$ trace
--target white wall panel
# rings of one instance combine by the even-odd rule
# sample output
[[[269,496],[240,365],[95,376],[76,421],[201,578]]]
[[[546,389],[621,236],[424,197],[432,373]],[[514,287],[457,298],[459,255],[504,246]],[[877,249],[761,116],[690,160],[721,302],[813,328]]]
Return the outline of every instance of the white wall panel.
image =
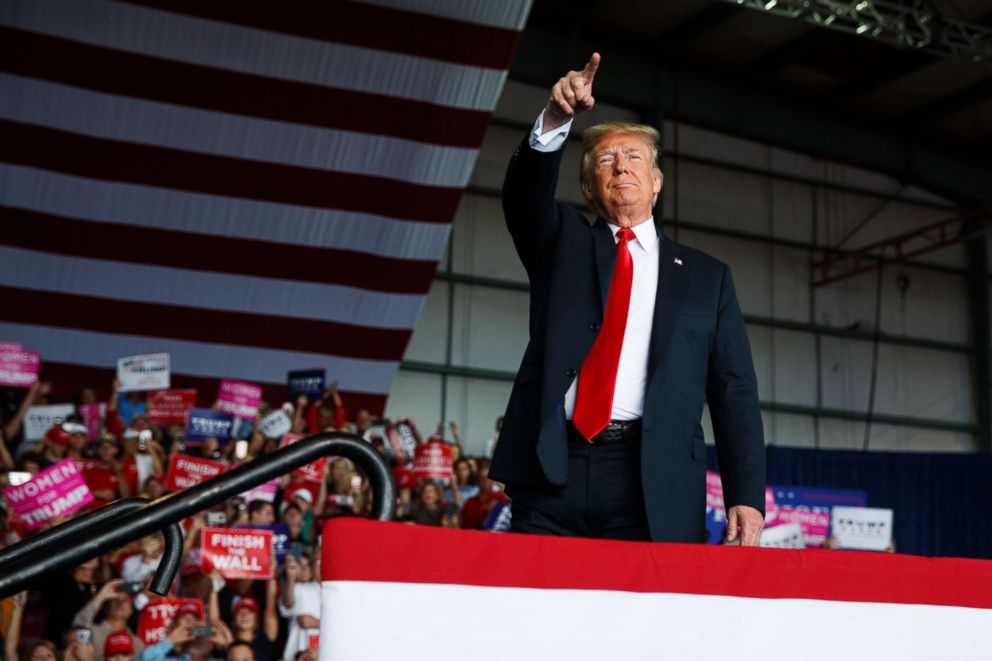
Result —
[[[873,424],[869,441],[869,450],[902,452],[909,451],[932,452],[973,452],[973,442],[970,435],[962,433],[897,426]],[[827,419],[820,420],[820,447],[826,449],[838,449],[861,450],[864,446],[865,422],[859,422]]]
[[[763,400],[779,403],[812,406],[816,406],[816,360],[815,335],[808,333],[776,329],[770,329],[770,337],[774,352],[772,357],[774,364],[770,370],[773,377],[772,388],[760,394]]]
[[[518,257],[505,224],[501,205],[498,199],[486,196],[466,194],[463,198],[457,214],[452,232],[452,269],[455,273],[527,283],[526,273]]]
[[[876,413],[940,419],[966,423],[971,422],[972,390],[968,355],[906,346],[882,344],[879,353],[875,406]],[[872,343],[824,337],[821,342],[823,403],[824,407],[855,411],[868,411],[872,363]]]
[[[885,266],[882,278],[882,332],[890,334],[961,343],[970,341],[971,334],[966,292],[964,279],[955,275],[896,265]],[[817,321],[821,324],[844,328],[856,325],[861,329],[870,331],[874,328],[877,272],[870,272],[818,287],[815,294]],[[896,280],[901,271],[909,277],[909,285],[904,295],[900,292]]]
[[[442,281],[435,281],[432,285],[422,310],[420,318],[412,334],[403,360],[439,363],[444,363],[448,320],[448,296],[449,284]]]
[[[467,455],[480,456],[486,441],[494,436],[496,419],[503,414],[509,397],[512,383],[480,379],[453,377],[448,380],[447,401],[447,410],[448,418],[458,423],[464,451]]]
[[[770,266],[772,276],[768,286],[770,290],[770,316],[780,319],[804,322],[810,321],[810,307],[811,293],[809,285],[809,251],[779,246],[772,246],[768,249],[772,261]]]
[[[745,241],[725,236],[684,229],[679,230],[679,242],[700,250],[728,264],[731,268],[738,299],[745,314],[761,316],[771,316],[770,280],[771,276],[770,263],[770,246],[754,241]]]
[[[455,330],[452,340],[452,363],[459,366],[515,372],[521,361],[527,342],[529,330],[528,293],[456,284],[455,291],[454,326]]]
[[[785,239],[807,243],[811,242],[813,237],[812,227],[813,217],[813,190],[810,186],[782,180],[771,180],[771,194],[772,232],[776,238]]]
[[[667,185],[677,189],[680,220],[689,222],[765,235],[770,235],[771,186],[768,178],[690,162],[684,160],[679,163],[677,180],[669,168]]]
[[[413,418],[422,434],[432,434],[439,419],[441,404],[441,376],[432,374],[408,371],[401,368],[397,373],[393,381],[385,412],[385,417],[391,419],[407,417]]]

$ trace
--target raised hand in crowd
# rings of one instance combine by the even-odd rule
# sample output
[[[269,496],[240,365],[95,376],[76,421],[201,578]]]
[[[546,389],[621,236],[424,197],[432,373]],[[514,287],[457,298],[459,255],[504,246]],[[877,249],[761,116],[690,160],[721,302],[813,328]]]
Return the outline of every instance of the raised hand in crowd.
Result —
[[[553,86],[550,97],[544,112],[542,134],[566,124],[577,115],[590,109],[594,106],[595,101],[592,95],[593,80],[601,59],[599,53],[593,53],[582,71],[570,71]]]
[[[79,631],[88,631],[88,629],[78,628],[72,628],[65,636],[64,654],[61,661],[94,661],[96,657],[96,653],[95,646],[91,639],[87,642],[82,642],[79,637]]]
[[[14,595],[12,599],[12,606],[7,629],[4,633],[4,661],[18,661],[17,649],[20,641],[21,626],[27,601],[27,592],[23,591]]]
[[[5,423],[2,429],[4,440],[15,437],[20,431],[27,412],[30,407],[41,403],[50,392],[51,386],[49,382],[37,381],[29,387],[26,395],[15,413],[10,420]]]

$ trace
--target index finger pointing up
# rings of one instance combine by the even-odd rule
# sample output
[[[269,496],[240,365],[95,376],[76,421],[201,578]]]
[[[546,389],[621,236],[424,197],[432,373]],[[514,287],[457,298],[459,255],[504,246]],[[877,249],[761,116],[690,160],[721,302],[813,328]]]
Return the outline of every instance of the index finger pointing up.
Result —
[[[585,66],[582,73],[583,78],[590,82],[592,81],[602,58],[598,52],[594,52]]]

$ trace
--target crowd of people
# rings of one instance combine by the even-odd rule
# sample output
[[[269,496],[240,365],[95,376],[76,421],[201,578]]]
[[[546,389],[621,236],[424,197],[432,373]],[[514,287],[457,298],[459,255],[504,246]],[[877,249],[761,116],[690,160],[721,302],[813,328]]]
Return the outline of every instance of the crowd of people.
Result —
[[[143,661],[227,659],[231,661],[314,660],[320,632],[320,534],[323,523],[333,517],[367,515],[374,497],[364,472],[341,456],[324,463],[315,481],[294,473],[282,477],[271,499],[240,496],[182,521],[184,536],[181,567],[166,599],[152,593],[149,585],[165,550],[162,535],[154,534],[38,582],[31,589],[0,601],[0,629],[5,661]],[[171,454],[180,453],[230,464],[244,463],[278,450],[281,438],[266,437],[255,425],[240,443],[214,438],[195,444],[186,441],[181,423],[157,424],[150,419],[143,392],[120,392],[115,381],[96,437],[79,416],[70,416],[50,428],[39,441],[25,439],[23,420],[31,407],[54,403],[49,385],[40,381],[26,390],[0,389],[0,486],[7,486],[8,475],[32,476],[65,459],[74,460],[95,500],[72,516],[134,494],[154,500],[166,494],[166,470]],[[500,485],[488,479],[488,457],[464,456],[456,424],[441,425],[426,439],[411,420],[404,421],[419,442],[444,443],[453,465],[451,478],[425,477],[412,468],[411,459],[381,434],[393,423],[375,419],[364,409],[349,415],[335,386],[316,402],[304,396],[282,406],[292,418],[292,434],[341,429],[363,436],[394,468],[398,486],[397,520],[413,524],[499,530],[496,514],[508,504]],[[227,579],[201,562],[201,532],[208,527],[266,526],[284,524],[288,537],[284,556],[268,580]],[[62,522],[68,517],[57,516],[31,532],[9,504],[0,497],[0,549]],[[75,405],[99,403],[94,388],[79,392]],[[256,421],[274,409],[263,401]],[[492,440],[483,451],[491,454]]]

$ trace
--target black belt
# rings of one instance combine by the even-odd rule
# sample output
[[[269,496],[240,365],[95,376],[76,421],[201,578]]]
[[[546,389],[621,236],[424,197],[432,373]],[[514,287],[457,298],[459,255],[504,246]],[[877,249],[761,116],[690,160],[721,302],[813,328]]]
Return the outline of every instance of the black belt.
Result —
[[[598,434],[591,439],[590,443],[596,445],[616,444],[639,441],[641,437],[642,421],[638,420],[622,420],[612,421]],[[568,435],[575,440],[587,441],[575,427],[573,423],[568,421]]]

